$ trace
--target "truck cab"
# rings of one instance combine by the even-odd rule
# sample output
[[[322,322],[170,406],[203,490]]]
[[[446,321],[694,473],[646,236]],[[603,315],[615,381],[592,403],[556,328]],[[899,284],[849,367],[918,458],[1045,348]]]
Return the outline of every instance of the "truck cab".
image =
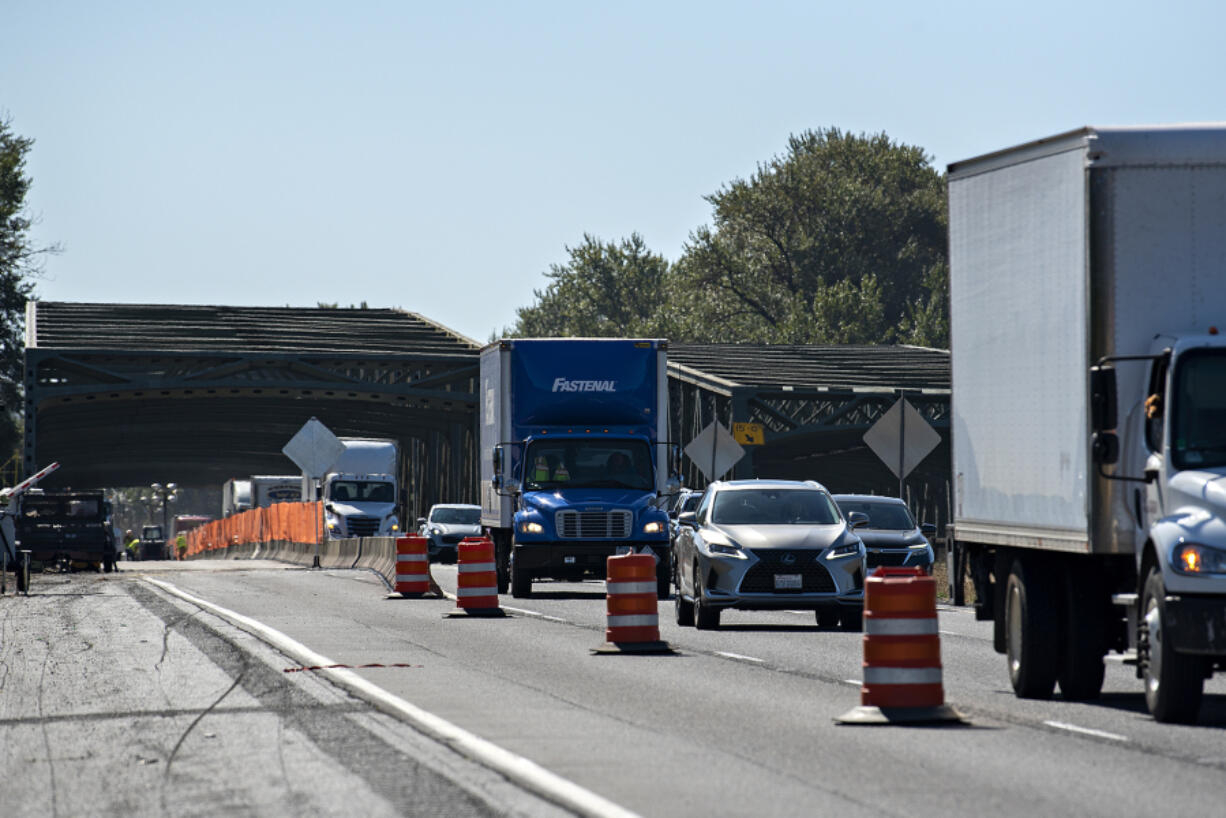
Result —
[[[400,531],[396,507],[396,485],[392,474],[333,473],[327,476],[324,486],[325,529],[329,538],[336,539],[359,537],[394,536]]]
[[[660,495],[677,492],[668,434],[666,342],[657,340],[609,339],[516,339],[502,341],[484,349],[481,357],[482,408],[481,443],[482,522],[494,540],[500,592],[529,596],[534,580],[546,578],[568,580],[605,576],[608,557],[622,553],[650,553],[656,560],[657,594],[666,598],[671,580],[671,553],[668,517],[656,501]]]

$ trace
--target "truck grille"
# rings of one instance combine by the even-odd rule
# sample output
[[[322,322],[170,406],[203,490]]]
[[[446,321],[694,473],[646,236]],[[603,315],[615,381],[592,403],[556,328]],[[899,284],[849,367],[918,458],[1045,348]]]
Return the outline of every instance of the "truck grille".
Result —
[[[614,511],[583,511],[565,510],[555,513],[555,523],[559,538],[566,539],[625,539],[630,536],[632,521],[632,513],[626,510]]]
[[[834,593],[837,589],[833,578],[827,569],[816,560],[821,551],[753,550],[759,561],[746,572],[740,587],[742,593],[800,594],[805,593]],[[776,590],[774,583],[775,574],[800,574],[802,578],[802,588],[789,590]],[[789,565],[784,562],[786,555],[792,555],[794,561]]]
[[[370,537],[375,535],[379,528],[379,518],[368,516],[349,516],[346,521],[349,537]]]
[[[872,568],[883,566],[888,566],[892,567],[904,565],[909,555],[909,552],[886,552],[874,551],[870,549],[866,553],[866,559],[867,567]]]

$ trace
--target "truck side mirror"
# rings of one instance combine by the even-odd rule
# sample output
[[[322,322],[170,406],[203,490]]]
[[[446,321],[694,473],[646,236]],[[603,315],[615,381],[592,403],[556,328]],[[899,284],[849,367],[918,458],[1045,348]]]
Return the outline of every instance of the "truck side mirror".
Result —
[[[1097,433],[1117,428],[1117,395],[1115,369],[1108,365],[1090,367],[1090,395],[1091,429]],[[1118,441],[1115,450],[1118,458]],[[1098,461],[1114,463],[1115,459],[1107,461]]]
[[[492,455],[492,469],[494,474],[497,475],[501,473],[502,469],[503,458],[502,445],[497,445],[493,448]]]
[[[664,488],[663,493],[668,496],[673,496],[679,493],[681,487],[679,478],[671,475],[666,482]]]
[[[1116,433],[1103,431],[1095,431],[1092,437],[1092,455],[1094,462],[1100,465],[1108,465],[1115,464],[1119,458],[1119,441]]]
[[[693,527],[697,527],[697,516],[696,512],[690,511],[685,512],[681,512],[677,517],[678,524]]]

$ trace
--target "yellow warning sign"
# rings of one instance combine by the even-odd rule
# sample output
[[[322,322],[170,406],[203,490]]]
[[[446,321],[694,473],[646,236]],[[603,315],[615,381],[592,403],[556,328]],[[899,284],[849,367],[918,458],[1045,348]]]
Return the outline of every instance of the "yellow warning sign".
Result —
[[[763,445],[764,441],[764,428],[762,424],[758,423],[732,423],[733,438],[739,443],[747,445]]]

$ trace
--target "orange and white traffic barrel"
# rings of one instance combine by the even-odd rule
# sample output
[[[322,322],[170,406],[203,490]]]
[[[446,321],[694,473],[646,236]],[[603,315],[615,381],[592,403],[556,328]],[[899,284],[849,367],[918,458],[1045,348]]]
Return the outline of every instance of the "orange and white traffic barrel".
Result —
[[[457,546],[457,609],[447,616],[464,615],[490,617],[505,616],[498,599],[495,554],[493,542],[487,536],[463,539]]]
[[[945,705],[936,603],[936,582],[920,568],[881,567],[866,580],[864,598],[864,652],[861,706],[840,717],[837,721],[848,724],[932,723],[963,720],[957,712]]]
[[[423,595],[429,592],[428,540],[424,537],[412,535],[396,538],[396,572],[395,591],[403,597]]]
[[[655,556],[648,554],[627,554],[619,556],[612,556],[607,559],[607,598],[606,643],[593,649],[593,653],[668,653],[673,651],[667,643],[660,640],[658,617],[658,605]]]

